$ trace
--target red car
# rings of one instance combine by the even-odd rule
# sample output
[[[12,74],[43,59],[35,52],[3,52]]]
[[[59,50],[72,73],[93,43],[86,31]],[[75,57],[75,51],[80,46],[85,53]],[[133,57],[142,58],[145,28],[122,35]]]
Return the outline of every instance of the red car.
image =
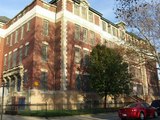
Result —
[[[147,118],[148,117],[158,117],[158,115],[157,110],[153,107],[152,107],[148,104],[144,102],[135,102],[137,103],[132,103],[126,106],[118,111],[118,114],[121,119],[121,120],[130,119],[138,119],[143,120]]]

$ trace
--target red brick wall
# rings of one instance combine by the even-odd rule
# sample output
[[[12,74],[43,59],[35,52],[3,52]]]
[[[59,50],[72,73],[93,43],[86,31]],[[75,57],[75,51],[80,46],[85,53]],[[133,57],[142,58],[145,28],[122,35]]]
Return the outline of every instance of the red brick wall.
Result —
[[[60,12],[62,9],[62,0],[59,0],[57,3],[57,12]]]
[[[1,65],[0,70],[0,86],[2,81],[3,65],[3,49],[4,43],[4,39],[0,37],[0,67]]]
[[[55,70],[55,81],[56,87],[55,85],[56,90],[59,90],[60,89],[60,85],[61,73],[61,22],[60,21],[56,23],[56,27],[55,36],[56,34],[55,38],[56,36],[55,41],[55,47],[54,45],[55,49],[54,48],[55,52],[55,56],[54,58],[55,64],[54,66]]]
[[[48,85],[49,89],[55,89],[55,72],[54,68],[55,58],[54,60],[55,56],[55,49],[54,51],[55,47],[54,48],[55,44],[55,24],[53,22],[49,22],[49,32],[48,36],[46,36],[42,34],[43,30],[43,19],[36,17],[35,22],[36,20],[35,27],[35,33],[34,50],[34,60],[33,75],[34,77],[32,78],[36,81],[39,81],[40,79],[41,73],[41,69],[45,69],[48,70]],[[42,50],[41,52],[42,46],[42,42],[44,42],[44,41],[48,43],[48,60],[46,62],[42,61],[41,55],[42,57]]]
[[[75,89],[75,85],[76,73],[74,72],[78,71],[78,67],[81,67],[77,64],[75,64],[74,59],[75,51],[74,53],[75,49],[75,45],[77,45],[81,47],[81,51],[83,56],[83,48],[86,48],[90,50],[92,49],[92,46],[89,46],[91,45],[84,42],[83,41],[83,40],[74,40],[74,34],[75,30],[74,32],[75,28],[74,30],[75,25],[74,23],[68,22],[67,25],[67,72],[68,70],[67,77],[69,86],[67,87],[70,89]],[[100,35],[95,33],[95,38],[96,44],[100,43]],[[89,40],[89,36],[90,30],[88,30],[88,38]],[[82,35],[81,38],[82,39]]]

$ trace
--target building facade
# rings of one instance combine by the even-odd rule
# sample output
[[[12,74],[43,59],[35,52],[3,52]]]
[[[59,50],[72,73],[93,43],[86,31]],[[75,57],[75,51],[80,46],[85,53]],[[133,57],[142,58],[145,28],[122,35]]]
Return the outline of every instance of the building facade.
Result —
[[[99,96],[89,91],[88,84],[89,81],[87,71],[84,69],[88,62],[88,56],[96,44],[106,44],[107,47],[125,46],[125,43],[130,44],[133,46],[140,46],[144,45],[147,46],[145,41],[141,40],[125,30],[125,23],[122,22],[115,24],[104,18],[101,13],[91,8],[87,0],[52,0],[49,4],[42,0],[34,0],[31,4],[27,6],[18,14],[8,22],[4,24],[0,30],[0,51],[1,49],[0,55],[3,56],[0,60],[0,70],[3,80],[7,85],[6,89],[8,93],[5,95],[7,104],[20,103],[44,103],[44,101],[50,103],[81,103],[85,101],[84,98],[88,96],[87,100],[92,99],[99,100]],[[147,96],[152,96],[151,100],[156,98],[159,90],[157,86],[158,82],[157,73],[155,69],[152,73],[145,63],[137,65],[139,66],[132,65],[132,71],[135,76],[135,80],[133,90],[136,94],[140,95],[147,100]],[[133,61],[139,60],[139,57]]]

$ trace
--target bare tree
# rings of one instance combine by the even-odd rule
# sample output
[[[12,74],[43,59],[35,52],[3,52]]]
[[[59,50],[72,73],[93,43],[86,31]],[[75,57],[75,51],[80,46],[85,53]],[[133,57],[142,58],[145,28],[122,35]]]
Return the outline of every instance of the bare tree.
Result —
[[[129,29],[130,30],[139,36],[144,40],[146,41],[146,43],[150,45],[150,48],[145,49],[141,48],[140,49],[138,52],[140,52],[152,58],[158,62],[158,64],[160,64],[159,55],[158,56],[158,51],[160,48],[160,1],[158,0],[116,0],[115,13],[118,19],[119,19],[125,22]]]

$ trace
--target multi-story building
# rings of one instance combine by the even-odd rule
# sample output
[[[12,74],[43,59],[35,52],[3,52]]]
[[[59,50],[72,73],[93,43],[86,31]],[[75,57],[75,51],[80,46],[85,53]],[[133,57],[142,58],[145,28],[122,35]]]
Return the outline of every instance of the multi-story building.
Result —
[[[122,22],[115,24],[104,18],[101,13],[92,8],[86,0],[52,0],[49,4],[42,0],[35,0],[27,6],[18,14],[8,22],[4,24],[0,31],[1,43],[0,49],[1,51],[0,68],[1,75],[4,81],[7,85],[8,94],[4,95],[6,96],[7,103],[41,103],[45,102],[54,103],[80,103],[85,101],[85,98],[95,100],[99,100],[98,96],[95,95],[89,91],[88,84],[89,81],[87,72],[84,69],[88,62],[88,56],[95,44],[106,44],[107,47],[124,46],[126,45],[123,43],[131,44],[134,46],[146,45],[146,42],[133,35],[126,31],[124,22]],[[157,74],[154,70],[154,80],[151,73],[145,64],[142,64],[137,67],[133,65],[132,73],[133,71],[135,76],[134,87],[134,91],[142,91],[138,93],[144,97],[151,96],[154,98],[158,93],[158,88],[157,86],[158,80],[156,76]]]

